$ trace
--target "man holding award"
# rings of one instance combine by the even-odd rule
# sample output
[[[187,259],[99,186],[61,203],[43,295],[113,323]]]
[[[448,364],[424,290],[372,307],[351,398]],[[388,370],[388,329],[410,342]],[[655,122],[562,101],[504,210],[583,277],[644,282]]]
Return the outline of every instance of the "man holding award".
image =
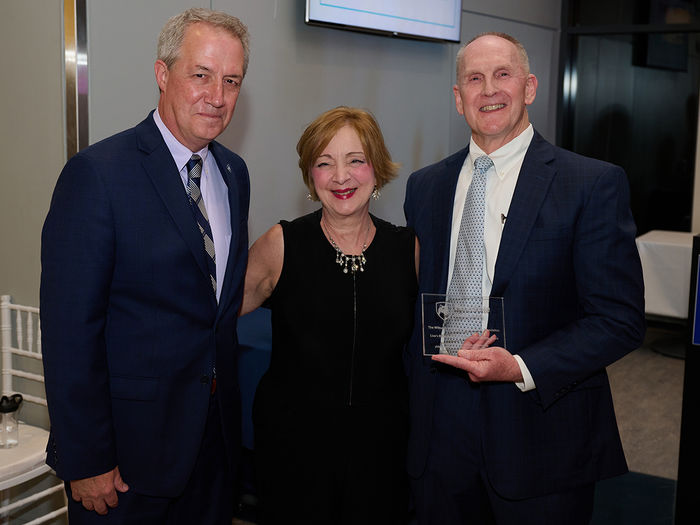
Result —
[[[410,175],[404,208],[408,225],[414,228],[421,243],[419,297],[414,333],[409,348],[408,368],[411,385],[411,434],[407,459],[419,524],[586,524],[591,520],[595,481],[627,472],[627,468],[620,441],[605,367],[640,345],[644,335],[644,292],[626,176],[621,168],[560,149],[547,142],[530,124],[526,107],[534,101],[538,80],[530,73],[526,50],[513,36],[491,32],[474,38],[457,54],[457,83],[453,88],[457,109],[472,130],[468,146],[447,158]],[[461,349],[452,342],[467,339]]]

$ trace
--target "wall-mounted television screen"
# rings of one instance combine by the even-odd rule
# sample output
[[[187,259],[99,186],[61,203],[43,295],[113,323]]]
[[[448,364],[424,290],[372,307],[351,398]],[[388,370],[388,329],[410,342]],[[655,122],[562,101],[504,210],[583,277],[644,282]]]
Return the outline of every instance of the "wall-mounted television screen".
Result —
[[[365,31],[401,37],[454,42],[460,42],[461,0],[306,0],[306,8],[305,19],[308,24],[321,25],[352,30]]]

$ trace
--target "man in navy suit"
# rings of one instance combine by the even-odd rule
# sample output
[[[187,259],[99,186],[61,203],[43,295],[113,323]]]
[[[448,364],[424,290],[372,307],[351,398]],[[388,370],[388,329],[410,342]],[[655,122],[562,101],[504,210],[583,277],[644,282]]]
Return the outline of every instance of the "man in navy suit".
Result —
[[[67,484],[70,523],[134,523],[231,524],[233,509],[233,485],[240,441],[240,406],[236,364],[237,354],[236,324],[247,257],[248,239],[249,175],[243,159],[214,141],[230,123],[248,63],[249,49],[247,28],[234,16],[205,9],[191,9],[168,20],[159,38],[155,75],[160,93],[158,108],[135,127],[90,146],[70,159],[59,177],[42,235],[41,317],[46,385],[51,428],[46,460]]]
[[[494,164],[487,171],[483,233],[484,254],[472,270],[482,273],[482,296],[503,297],[506,345],[471,336],[456,355],[423,356],[420,315],[409,347],[408,367],[411,385],[411,432],[408,461],[419,524],[587,524],[591,519],[595,481],[626,472],[627,468],[618,432],[605,367],[640,345],[645,331],[642,274],[635,242],[636,229],[629,207],[629,187],[622,168],[563,150],[545,141],[530,125],[526,107],[534,101],[538,79],[530,73],[526,51],[514,37],[500,33],[480,34],[462,48],[457,56],[457,83],[453,88],[457,109],[471,129],[471,141],[466,148],[437,163],[411,174],[404,207],[408,224],[415,229],[420,241],[420,293],[446,293],[452,275],[461,218],[476,158],[487,155]]]

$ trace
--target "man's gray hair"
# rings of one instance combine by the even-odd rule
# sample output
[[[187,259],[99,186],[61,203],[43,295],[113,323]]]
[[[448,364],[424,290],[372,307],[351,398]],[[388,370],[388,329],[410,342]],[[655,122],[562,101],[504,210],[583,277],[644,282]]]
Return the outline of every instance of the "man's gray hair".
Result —
[[[238,18],[223,12],[202,8],[191,8],[169,19],[164,26],[158,38],[157,58],[165,63],[168,69],[177,61],[183,41],[185,32],[188,26],[195,23],[206,23],[225,31],[241,42],[244,54],[243,75],[245,77],[249,61],[249,35],[247,27]]]
[[[522,66],[527,76],[530,72],[529,63],[529,58],[526,50],[520,41],[514,37],[506,33],[493,31],[495,32],[486,32],[478,34],[461,47],[457,53],[456,62],[456,69],[457,81],[459,82],[462,65],[462,60],[466,47],[473,42],[478,39],[485,36],[494,36],[502,38],[514,44],[520,56]]]

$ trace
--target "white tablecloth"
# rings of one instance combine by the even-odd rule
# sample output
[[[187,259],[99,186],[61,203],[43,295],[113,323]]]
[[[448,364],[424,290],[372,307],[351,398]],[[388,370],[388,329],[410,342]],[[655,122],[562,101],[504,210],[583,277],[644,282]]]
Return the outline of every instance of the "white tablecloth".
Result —
[[[693,234],[686,232],[652,230],[640,236],[636,240],[642,266],[645,289],[645,310],[647,314],[684,319],[688,318],[688,309],[692,252]]]
[[[36,427],[24,424],[20,422],[18,444],[15,448],[0,449],[0,491],[32,478],[40,473],[48,471],[49,467],[45,463],[46,454],[45,450],[49,435],[47,431]]]

